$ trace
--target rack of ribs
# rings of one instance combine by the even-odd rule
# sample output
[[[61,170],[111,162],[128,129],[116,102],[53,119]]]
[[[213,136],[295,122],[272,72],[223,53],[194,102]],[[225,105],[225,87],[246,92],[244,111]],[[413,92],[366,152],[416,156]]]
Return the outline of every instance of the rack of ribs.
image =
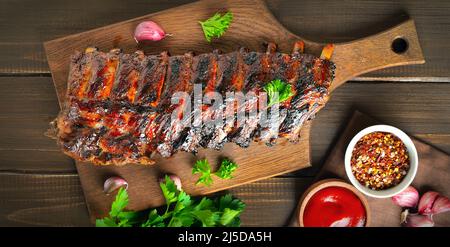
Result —
[[[333,46],[327,44],[319,57],[303,53],[304,42],[297,41],[291,54],[277,53],[275,44],[269,42],[266,52],[255,52],[242,48],[237,51],[222,55],[219,51],[195,56],[191,53],[171,57],[166,51],[158,55],[145,55],[140,51],[130,54],[124,54],[118,49],[113,49],[107,53],[101,52],[94,48],[88,48],[83,52],[77,52],[72,56],[65,102],[61,111],[53,124],[59,145],[66,154],[77,160],[104,165],[121,165],[130,163],[145,164],[153,164],[155,155],[168,157],[179,151],[196,153],[199,148],[221,149],[225,143],[232,142],[244,148],[254,141],[264,142],[269,146],[274,144],[279,137],[286,138],[293,142],[298,142],[302,125],[316,114],[327,102],[329,95],[329,88],[334,76],[335,64],[329,60]],[[236,100],[232,97],[228,97],[217,107],[200,102],[201,106],[196,119],[206,120],[208,116],[221,116],[223,125],[216,127],[203,123],[186,126],[180,121],[171,121],[171,115],[193,103],[195,97],[189,102],[181,101],[174,105],[170,98],[177,92],[184,92],[192,96],[195,85],[201,85],[202,93],[217,92],[224,96],[229,92],[255,93],[256,97],[239,107],[224,107],[229,104],[234,105]],[[236,124],[236,119],[239,114],[244,114],[257,105],[259,93],[264,91],[264,86],[273,79],[278,79],[290,84],[294,95],[279,104],[278,120],[264,125],[260,114],[247,118],[240,124]],[[194,121],[195,109],[187,116],[183,116],[183,112],[178,112],[181,118]]]

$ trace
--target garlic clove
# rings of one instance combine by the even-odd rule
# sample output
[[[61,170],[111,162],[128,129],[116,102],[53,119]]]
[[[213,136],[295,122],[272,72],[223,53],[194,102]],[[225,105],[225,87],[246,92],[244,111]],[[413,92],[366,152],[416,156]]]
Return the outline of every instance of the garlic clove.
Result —
[[[406,221],[404,224],[404,226],[409,227],[433,227],[434,225],[434,223],[431,217],[431,216],[426,215],[410,214],[409,214],[406,219]]]
[[[434,214],[442,213],[445,212],[450,211],[450,200],[446,197],[442,196],[438,196],[436,200],[435,200],[431,209],[431,213]]]
[[[413,208],[417,206],[419,199],[419,193],[414,187],[410,186],[400,193],[396,195],[391,198],[394,203],[395,204],[401,207],[406,208]]]
[[[109,194],[114,191],[120,188],[120,187],[124,187],[126,191],[128,187],[128,185],[127,181],[120,177],[109,177],[104,183],[104,192],[107,194]]]
[[[430,192],[426,192],[420,199],[418,209],[419,214],[428,215],[432,214],[431,210],[433,205],[435,201],[439,195],[439,193],[432,191],[428,191]]]
[[[145,41],[145,40],[152,41],[158,41],[163,39],[167,36],[163,29],[157,24],[155,22],[149,21],[145,21],[140,23],[136,26],[136,28],[134,33],[134,37],[137,43],[138,42]]]
[[[182,185],[181,180],[178,176],[174,175],[169,175],[169,177],[174,183],[179,191],[182,191]],[[165,176],[159,179],[160,184],[165,182]]]

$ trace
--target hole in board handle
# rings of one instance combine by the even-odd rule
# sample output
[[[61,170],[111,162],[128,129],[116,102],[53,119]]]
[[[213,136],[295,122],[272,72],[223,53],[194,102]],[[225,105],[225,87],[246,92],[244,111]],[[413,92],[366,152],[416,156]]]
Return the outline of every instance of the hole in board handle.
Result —
[[[396,54],[400,54],[404,53],[408,50],[409,46],[408,41],[405,39],[401,37],[400,37],[393,39],[391,46],[392,51],[396,53]]]

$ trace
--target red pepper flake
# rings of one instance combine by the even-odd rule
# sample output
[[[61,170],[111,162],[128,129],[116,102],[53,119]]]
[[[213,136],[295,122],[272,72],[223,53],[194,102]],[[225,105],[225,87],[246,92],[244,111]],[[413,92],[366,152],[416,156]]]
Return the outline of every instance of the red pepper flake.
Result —
[[[408,152],[403,142],[396,136],[390,133],[384,132],[373,132],[364,136],[358,141],[353,150],[351,161],[351,166],[352,172],[356,179],[363,185],[374,190],[382,190],[390,188],[400,183],[406,175],[410,167],[410,162]]]

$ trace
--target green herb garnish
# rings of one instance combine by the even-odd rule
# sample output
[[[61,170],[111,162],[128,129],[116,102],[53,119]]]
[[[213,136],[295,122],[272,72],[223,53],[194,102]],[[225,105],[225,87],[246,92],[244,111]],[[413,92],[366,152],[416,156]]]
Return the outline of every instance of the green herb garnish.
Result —
[[[130,211],[124,211],[128,203],[128,193],[121,187],[113,203],[108,217],[96,220],[96,226],[101,227],[118,227],[122,226],[145,227],[179,227],[202,226],[240,226],[240,216],[246,205],[241,201],[237,199],[233,199],[230,194],[217,198],[215,200],[204,197],[199,200],[195,200],[183,191],[178,191],[173,181],[167,175],[164,182],[160,184],[166,203],[165,212],[159,213],[157,209],[146,210],[138,212]]]
[[[229,179],[233,178],[232,174],[237,168],[238,167],[237,164],[227,159],[223,159],[225,160],[222,160],[221,165],[217,172],[213,173],[217,176],[223,179]]]
[[[122,186],[116,195],[115,200],[112,204],[111,209],[108,216],[102,219],[96,219],[96,226],[111,227],[128,227],[133,225],[137,223],[142,216],[143,213],[141,212],[124,211],[125,207],[128,205],[129,201],[127,192]]]
[[[197,184],[203,183],[205,185],[209,186],[213,183],[212,174],[216,175],[217,176],[222,179],[229,179],[233,178],[232,173],[238,168],[237,164],[233,162],[228,159],[223,159],[219,168],[215,173],[211,173],[211,167],[207,159],[202,159],[204,160],[198,160],[194,165],[192,172],[192,174],[201,174],[201,176],[200,177],[196,183]]]
[[[196,183],[197,184],[198,184],[202,183],[208,186],[210,186],[211,185],[213,181],[211,175],[211,167],[207,159],[203,159],[205,160],[197,160],[193,167],[192,174],[198,174],[196,173],[202,174]]]
[[[292,89],[290,84],[284,82],[279,79],[277,79],[268,83],[264,86],[264,90],[265,90],[268,96],[269,101],[268,106],[269,107],[275,104],[280,103],[288,99],[292,96],[294,95],[294,93]]]
[[[200,24],[203,30],[205,37],[208,42],[211,42],[211,39],[214,37],[218,38],[222,36],[229,27],[230,24],[233,18],[233,14],[230,12],[228,12],[222,15],[219,13],[213,14],[215,15],[204,21],[199,21]]]

